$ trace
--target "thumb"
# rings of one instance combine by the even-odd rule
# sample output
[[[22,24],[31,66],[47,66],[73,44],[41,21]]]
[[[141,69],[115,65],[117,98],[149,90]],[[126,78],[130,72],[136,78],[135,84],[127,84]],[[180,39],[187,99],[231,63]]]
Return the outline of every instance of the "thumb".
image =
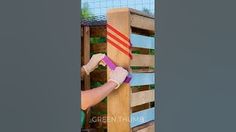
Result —
[[[106,66],[106,64],[102,59],[99,63],[99,65]]]

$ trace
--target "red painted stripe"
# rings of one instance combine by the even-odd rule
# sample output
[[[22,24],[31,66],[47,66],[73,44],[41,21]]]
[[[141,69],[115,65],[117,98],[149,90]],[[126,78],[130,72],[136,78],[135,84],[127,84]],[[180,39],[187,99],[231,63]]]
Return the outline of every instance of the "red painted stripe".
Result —
[[[124,35],[119,31],[113,27],[111,25],[107,24],[107,27],[111,30],[117,34],[121,37],[129,42],[130,42],[130,39]]]
[[[131,48],[131,46],[121,40],[114,35],[107,31],[107,35],[109,36],[121,44],[127,48]]]
[[[130,59],[132,59],[132,55],[121,47],[109,39],[107,37],[107,42],[122,52],[126,55],[130,57]]]

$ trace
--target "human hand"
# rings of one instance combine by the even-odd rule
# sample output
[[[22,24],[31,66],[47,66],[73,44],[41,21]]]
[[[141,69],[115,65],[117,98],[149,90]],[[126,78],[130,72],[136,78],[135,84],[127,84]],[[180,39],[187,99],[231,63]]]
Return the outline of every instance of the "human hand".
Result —
[[[121,67],[116,67],[114,71],[111,71],[110,75],[110,79],[107,81],[112,81],[116,83],[117,85],[118,86],[114,89],[116,89],[123,83],[125,79],[128,74],[128,71]]]
[[[105,54],[98,53],[100,54],[94,54],[86,65],[83,66],[84,69],[87,75],[89,75],[93,70],[97,68],[100,63],[102,65],[105,66],[105,63],[102,62],[103,57],[104,59]]]

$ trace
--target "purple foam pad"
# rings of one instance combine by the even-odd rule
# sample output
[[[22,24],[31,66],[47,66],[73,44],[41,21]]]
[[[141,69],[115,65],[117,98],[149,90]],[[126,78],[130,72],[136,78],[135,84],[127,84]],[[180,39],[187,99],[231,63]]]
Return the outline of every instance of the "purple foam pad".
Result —
[[[111,70],[115,70],[116,66],[117,67],[106,55],[103,59],[103,60]]]
[[[129,83],[131,81],[132,77],[130,74],[125,78],[124,82],[127,83]]]
[[[115,69],[117,66],[111,61],[109,57],[105,56],[102,60],[104,61],[102,62],[105,62],[108,67],[112,70],[116,70]],[[125,83],[129,83],[130,82],[132,77],[131,77],[130,73],[125,79],[124,81]]]

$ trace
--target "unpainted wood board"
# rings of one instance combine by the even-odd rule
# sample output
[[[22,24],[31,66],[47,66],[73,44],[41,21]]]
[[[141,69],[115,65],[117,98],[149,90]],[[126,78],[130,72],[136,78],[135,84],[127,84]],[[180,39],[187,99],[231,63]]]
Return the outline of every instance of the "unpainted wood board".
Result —
[[[117,119],[117,121],[112,121],[108,122],[108,132],[130,132],[131,130],[129,121],[131,112],[130,103],[131,89],[129,84],[125,83],[123,83],[118,89],[113,91],[108,97],[108,118],[111,119]],[[130,16],[128,8],[123,8],[125,9],[112,9],[108,11],[107,16],[107,23],[112,26],[116,29],[120,31],[123,35],[128,36],[130,36],[131,29],[130,28]],[[129,68],[130,64],[130,58],[114,47],[110,44],[108,42],[107,47],[107,54],[110,59],[119,66],[123,67],[127,69]],[[107,76],[109,79],[110,70],[108,70],[108,76]]]
[[[133,55],[133,59],[131,60],[131,64],[129,65],[134,66],[149,67],[154,67],[155,65],[155,56],[153,55],[136,54],[131,54]]]
[[[145,90],[147,91],[135,92],[137,93],[132,93],[131,98],[131,107],[138,106],[136,105],[141,105],[146,103],[153,102],[155,99],[155,91],[153,90]]]
[[[149,18],[141,15],[133,14],[131,16],[131,26],[137,28],[148,30],[154,32],[155,32],[155,22],[153,18]]]
[[[83,32],[83,50],[82,48],[83,52],[83,64],[87,64],[89,62],[90,58],[90,28],[88,27],[84,27]],[[84,78],[84,90],[89,90],[90,88],[90,76],[88,75],[87,74]],[[90,113],[89,111],[91,110],[89,109],[88,109],[87,108],[86,113],[85,128],[89,128],[90,124],[89,126]]]

